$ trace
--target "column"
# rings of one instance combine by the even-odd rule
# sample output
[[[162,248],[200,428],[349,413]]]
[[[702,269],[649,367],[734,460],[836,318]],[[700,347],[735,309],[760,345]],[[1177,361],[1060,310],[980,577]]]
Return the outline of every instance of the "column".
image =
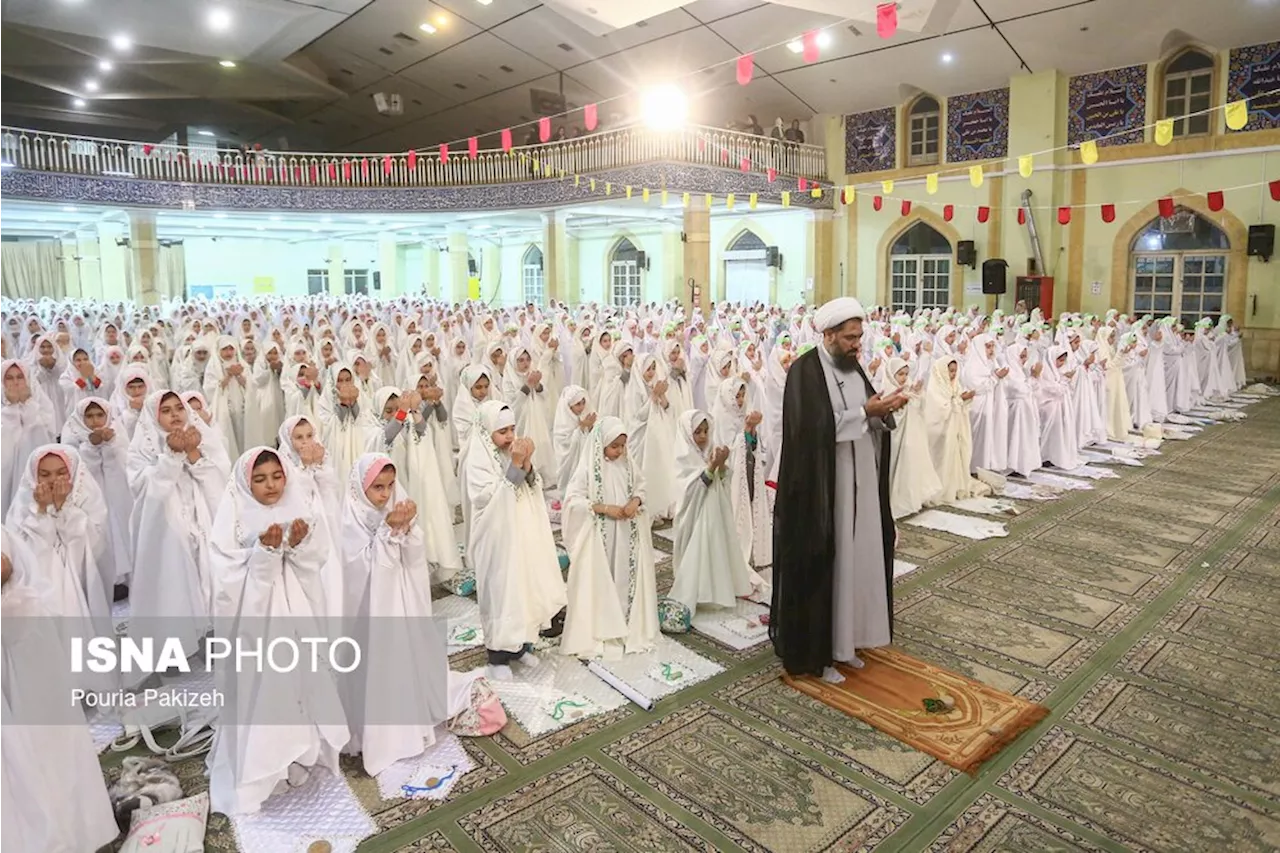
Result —
[[[157,289],[159,245],[156,236],[156,217],[153,211],[130,210],[128,214],[130,231],[130,248],[132,252],[132,281],[128,282],[130,295],[139,305],[158,305],[162,295]]]
[[[329,243],[327,254],[328,282],[328,293],[336,295],[345,295],[345,273],[346,263],[344,247],[341,241]]]
[[[73,236],[59,238],[66,298],[75,299],[82,297],[80,274],[80,264],[77,259],[78,249],[78,240]]]
[[[102,299],[109,301],[126,301],[132,299],[134,295],[127,275],[128,265],[128,249],[125,244],[126,229],[122,223],[114,221],[104,221],[97,224],[97,237]]]
[[[685,237],[683,253],[682,277],[683,283],[680,289],[680,298],[688,312],[697,307],[705,317],[710,310],[711,265],[710,236],[710,213],[703,194],[694,194],[683,216],[683,229]],[[698,296],[694,300],[695,290]]]
[[[812,301],[819,306],[837,295],[838,284],[833,273],[835,248],[833,210],[820,209],[811,212],[810,227],[811,236],[810,249],[812,261],[809,267],[809,275],[813,280],[813,290]]]
[[[662,284],[661,299],[665,301],[680,298],[685,286],[683,250],[680,241],[681,230],[678,224],[673,222],[664,222],[662,226],[662,269],[664,274]]]
[[[566,211],[558,210],[542,213],[543,233],[542,247],[545,296],[548,305],[551,300],[562,300],[566,302],[576,302],[575,283],[570,274],[570,255],[576,253],[576,248],[571,254]]]
[[[461,303],[469,299],[469,285],[470,275],[468,265],[468,235],[464,229],[449,230],[447,237],[448,266],[449,274],[448,279],[450,287],[447,291],[442,287],[442,299],[447,292],[450,301]]]
[[[402,285],[399,274],[396,236],[392,234],[380,234],[378,240],[378,269],[380,276],[380,296],[384,298],[391,298],[399,295],[402,291]]]
[[[88,299],[103,299],[100,250],[100,242],[95,230],[77,230],[75,237],[75,250],[72,254],[76,257],[81,296]]]
[[[437,299],[441,298],[441,288],[442,274],[440,270],[440,259],[441,253],[435,241],[425,241],[421,244],[422,260],[422,271],[423,291],[426,296]]]

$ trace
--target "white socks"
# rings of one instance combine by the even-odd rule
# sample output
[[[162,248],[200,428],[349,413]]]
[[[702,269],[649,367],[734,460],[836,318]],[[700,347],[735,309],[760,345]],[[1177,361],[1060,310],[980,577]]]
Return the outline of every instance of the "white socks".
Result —
[[[835,684],[839,684],[845,682],[845,677],[833,666],[826,666],[821,677],[824,682]]]
[[[532,652],[526,652],[514,661],[530,669],[537,668],[541,662]]]
[[[840,662],[854,669],[860,669],[864,667],[864,662],[854,653],[849,660],[841,660]]]
[[[495,665],[491,664],[486,667],[486,676],[489,680],[498,681],[511,681],[514,677],[511,668],[507,665]]]

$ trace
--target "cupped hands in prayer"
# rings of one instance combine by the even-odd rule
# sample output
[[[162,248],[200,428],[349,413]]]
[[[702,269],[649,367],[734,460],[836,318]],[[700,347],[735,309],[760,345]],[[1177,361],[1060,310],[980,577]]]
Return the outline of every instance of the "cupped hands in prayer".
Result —
[[[534,451],[534,444],[529,438],[519,437],[512,442],[511,449],[511,456],[513,464],[517,467],[528,471],[531,466],[531,458]]]
[[[414,502],[407,499],[396,503],[386,516],[386,523],[395,533],[407,533],[416,518],[417,508]]]
[[[325,451],[323,445],[314,442],[302,446],[298,451],[300,459],[305,466],[309,466],[319,464],[323,462],[325,457]]]
[[[713,474],[720,470],[724,469],[730,454],[729,449],[723,446],[713,448],[708,466],[708,472]]]
[[[579,420],[579,427],[584,432],[588,432],[593,428],[597,421],[597,413],[593,411],[585,414],[584,417]]]
[[[864,411],[868,417],[881,418],[896,411],[906,405],[908,399],[900,388],[889,395],[873,394],[864,405]]]
[[[112,440],[115,434],[113,430],[108,427],[90,431],[89,437],[90,443],[96,446]]]
[[[38,483],[33,490],[33,496],[36,502],[39,513],[46,513],[50,506],[60,510],[71,489],[71,481],[67,478],[59,477],[51,480]]]

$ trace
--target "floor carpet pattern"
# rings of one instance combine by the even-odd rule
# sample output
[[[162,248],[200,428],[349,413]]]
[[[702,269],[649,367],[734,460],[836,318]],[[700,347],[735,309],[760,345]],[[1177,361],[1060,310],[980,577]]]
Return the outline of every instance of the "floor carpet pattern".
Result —
[[[1169,441],[1140,467],[1114,466],[1119,479],[1103,479],[1054,501],[1020,501],[1007,538],[973,541],[935,530],[903,526],[897,556],[920,567],[897,582],[897,645],[905,652],[1050,708],[1050,714],[970,777],[784,685],[768,644],[737,650],[696,632],[679,640],[726,671],[658,702],[650,713],[628,705],[535,738],[512,722],[497,737],[464,742],[475,765],[445,800],[381,800],[376,782],[346,760],[343,771],[380,831],[361,846],[361,853],[679,851],[850,851],[956,853],[1057,851],[1261,853],[1280,850],[1280,496],[1280,397],[1249,406],[1245,421],[1213,425],[1186,441]],[[215,814],[208,825],[207,850],[223,853],[236,850],[229,823]],[[671,584],[669,531],[657,531],[659,586]],[[177,766],[189,794],[207,787],[199,758]],[[455,654],[456,670],[482,664],[483,649]],[[117,772],[119,756],[108,753],[103,762],[109,778]]]

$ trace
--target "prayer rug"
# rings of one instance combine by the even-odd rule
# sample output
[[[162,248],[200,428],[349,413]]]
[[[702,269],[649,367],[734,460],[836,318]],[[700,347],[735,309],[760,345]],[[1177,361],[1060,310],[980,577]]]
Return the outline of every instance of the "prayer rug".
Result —
[[[1029,482],[1053,487],[1058,489],[1075,490],[1090,490],[1094,487],[1087,482],[1058,474],[1050,473],[1042,469],[1038,469],[1026,477]]]
[[[539,737],[590,717],[623,707],[627,702],[626,698],[588,671],[578,659],[563,656],[553,649],[538,652],[539,665],[531,669],[518,663],[511,664],[514,680],[506,681],[490,680],[490,684],[501,700],[510,717],[530,736]]]
[[[978,514],[996,516],[1017,516],[1021,511],[1012,501],[981,497],[975,497],[953,502],[951,506],[955,508]]]
[[[950,533],[969,539],[979,540],[1008,536],[1008,529],[1004,524],[937,510],[927,510],[904,520],[907,524]]]
[[[1002,497],[1040,501],[1058,500],[1062,497],[1063,491],[1045,485],[1026,482],[1015,482],[1010,480],[1000,493]]]
[[[1104,479],[1114,479],[1120,477],[1117,473],[1108,469],[1096,467],[1088,465],[1083,465],[1076,468],[1064,471],[1064,474],[1075,477],[1093,480]]]
[[[653,650],[639,654],[628,654],[617,660],[595,662],[639,697],[654,702],[707,679],[724,671],[724,667],[664,635],[659,635]]]
[[[756,647],[768,641],[768,626],[762,622],[760,617],[769,613],[770,606],[753,601],[738,599],[733,608],[700,609],[692,618],[692,627],[695,631],[735,650],[740,651]]]
[[[895,580],[919,569],[919,565],[894,558],[894,571],[893,576]]]
[[[446,618],[448,622],[448,654],[452,655],[461,651],[482,646],[484,642],[479,605],[471,599],[451,594],[432,602],[433,616]]]
[[[1134,467],[1142,467],[1142,462],[1135,458],[1112,453],[1105,453],[1083,450],[1079,452],[1079,457],[1087,462],[1106,465],[1114,465],[1119,464]]]
[[[783,676],[784,681],[792,687],[962,771],[973,774],[979,766],[1049,714],[1048,709],[888,647],[864,652],[862,670],[837,665],[846,681],[834,685],[814,676]]]
[[[438,726],[436,732],[437,741],[419,756],[398,761],[377,775],[380,796],[385,800],[406,798],[442,800],[446,799],[461,777],[475,766],[458,737],[450,733],[442,726]]]
[[[232,821],[239,849],[244,853],[290,853],[307,850],[309,845],[322,841],[327,842],[332,853],[353,853],[361,841],[377,831],[375,822],[361,805],[344,778],[317,767],[303,785],[270,797],[257,814],[233,816]]]

